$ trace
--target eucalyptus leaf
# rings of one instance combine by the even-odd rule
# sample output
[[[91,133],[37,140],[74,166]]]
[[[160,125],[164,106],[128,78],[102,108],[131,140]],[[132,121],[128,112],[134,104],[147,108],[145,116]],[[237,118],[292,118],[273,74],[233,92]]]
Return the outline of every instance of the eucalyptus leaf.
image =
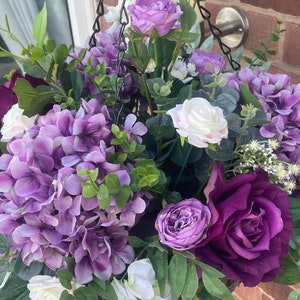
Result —
[[[100,299],[113,300],[118,300],[118,298],[114,289],[109,281],[103,281],[96,277],[95,276],[93,281],[89,283],[89,287],[99,296],[100,296]]]
[[[72,288],[72,286],[71,282],[73,278],[73,275],[66,269],[59,269],[57,272],[58,277],[62,286],[69,290],[73,289]]]
[[[0,290],[0,299],[3,300],[15,300],[27,290],[27,283],[29,282],[22,280],[13,270],[4,285]]]
[[[91,287],[87,286],[88,287],[81,287],[77,289],[74,291],[74,295],[76,300],[98,300],[98,296],[97,295],[93,290]]]
[[[22,280],[28,280],[32,277],[39,274],[41,271],[43,267],[43,263],[36,261],[31,262],[29,266],[28,266],[24,264],[22,259],[21,256],[19,256],[14,266],[14,270]]]
[[[3,281],[6,275],[9,270],[8,271],[9,267],[9,264],[7,260],[0,260],[0,286]]]
[[[75,297],[66,290],[64,290],[60,296],[59,300],[75,300]]]
[[[2,234],[0,234],[0,254],[5,254],[9,249],[6,237]]]

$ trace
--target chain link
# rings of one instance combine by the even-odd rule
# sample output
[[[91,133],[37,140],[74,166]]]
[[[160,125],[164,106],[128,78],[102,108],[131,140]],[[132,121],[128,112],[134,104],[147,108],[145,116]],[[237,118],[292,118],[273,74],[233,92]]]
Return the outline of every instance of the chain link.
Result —
[[[115,102],[120,104],[121,106],[116,112],[115,117],[116,115],[116,122],[118,121],[120,114],[122,110],[123,102],[123,94],[122,92],[124,85],[126,73],[126,68],[123,62],[124,57],[127,50],[127,43],[125,39],[125,35],[124,32],[129,22],[129,18],[125,7],[126,0],[123,0],[121,6],[119,19],[120,27],[118,39],[118,48],[116,64],[116,73],[118,77],[117,78],[115,88],[116,92],[115,93]]]
[[[104,0],[99,0],[99,2],[97,6],[96,13],[96,17],[92,28],[93,32],[90,38],[89,43],[90,49],[96,46],[96,34],[101,31],[100,19],[104,14]]]
[[[211,22],[211,14],[205,7],[200,4],[200,1],[197,1],[197,5],[203,19],[208,22],[209,28],[212,34],[217,41],[222,52],[227,58],[229,63],[234,71],[239,70],[241,67],[239,63],[235,60],[233,58],[231,52],[231,48],[229,47],[224,43],[223,43],[221,39],[222,33],[219,28],[218,28],[214,25]]]

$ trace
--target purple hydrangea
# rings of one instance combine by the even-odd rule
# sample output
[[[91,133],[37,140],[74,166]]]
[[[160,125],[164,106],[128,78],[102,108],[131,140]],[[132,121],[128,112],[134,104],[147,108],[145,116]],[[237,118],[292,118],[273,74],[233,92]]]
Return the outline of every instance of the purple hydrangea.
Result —
[[[23,138],[12,138],[7,145],[8,154],[3,154],[0,158],[0,232],[6,235],[11,248],[21,253],[24,262],[27,266],[33,261],[43,262],[53,270],[65,266],[64,257],[74,257],[76,264],[75,275],[80,283],[88,283],[93,273],[102,279],[107,279],[113,274],[121,274],[125,269],[125,265],[133,260],[133,250],[128,244],[128,230],[136,223],[136,216],[144,212],[147,202],[150,198],[149,194],[142,191],[132,193],[130,201],[122,208],[118,207],[114,198],[109,208],[105,210],[99,209],[97,197],[85,198],[82,194],[82,183],[85,179],[77,175],[77,171],[81,169],[91,170],[98,169],[98,182],[108,174],[113,172],[118,175],[121,185],[130,183],[129,173],[132,166],[126,162],[122,165],[108,161],[107,154],[115,153],[116,149],[111,143],[112,136],[111,129],[112,121],[105,106],[100,106],[98,100],[92,99],[87,102],[83,101],[79,111],[62,110],[57,104],[45,115],[38,118],[38,124],[24,134]],[[140,135],[145,133],[144,127],[132,120],[125,123],[132,128],[129,136],[131,140],[141,141]]]
[[[258,69],[254,71],[253,69],[246,68],[227,76],[229,86],[239,91],[241,86],[245,83],[248,83],[250,92],[256,96],[267,116],[268,123],[261,125],[260,132],[263,137],[270,138],[276,138],[279,143],[279,148],[275,151],[279,159],[287,162],[300,164],[300,117],[300,85],[294,85],[290,83],[290,77],[285,74],[272,74],[264,72]]]

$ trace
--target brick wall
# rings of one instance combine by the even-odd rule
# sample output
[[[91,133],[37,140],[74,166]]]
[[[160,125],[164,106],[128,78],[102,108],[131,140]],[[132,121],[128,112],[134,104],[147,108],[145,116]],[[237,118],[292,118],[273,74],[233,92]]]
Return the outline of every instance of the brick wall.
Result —
[[[274,59],[271,69],[272,72],[283,72],[291,76],[293,83],[300,83],[300,45],[299,41],[300,35],[300,1],[290,0],[225,0],[206,0],[206,7],[212,12],[212,16],[216,16],[220,9],[226,6],[234,5],[244,10],[249,22],[249,34],[246,42],[244,45],[247,51],[246,52],[248,55],[254,49],[259,47],[259,41],[270,42],[269,35],[272,29],[276,28],[277,24],[276,23],[278,19],[283,22],[282,26],[286,31],[280,35],[281,38],[275,48],[277,50],[277,54]]]

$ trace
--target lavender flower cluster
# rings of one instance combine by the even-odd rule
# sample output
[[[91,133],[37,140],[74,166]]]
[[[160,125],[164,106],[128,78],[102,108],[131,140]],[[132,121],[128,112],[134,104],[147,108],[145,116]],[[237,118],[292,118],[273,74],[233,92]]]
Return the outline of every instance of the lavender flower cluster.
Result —
[[[102,63],[105,63],[105,69],[106,75],[109,79],[118,72],[122,72],[121,76],[124,76],[124,83],[122,93],[124,98],[128,97],[137,91],[137,87],[132,78],[129,72],[128,68],[130,64],[126,59],[122,59],[122,70],[118,70],[118,57],[119,49],[119,44],[118,39],[119,35],[118,31],[112,33],[102,32],[98,32],[95,36],[96,45],[92,48],[86,52],[85,56],[77,67],[80,71],[84,79],[85,88],[87,92],[95,97],[102,98],[106,95],[101,94],[99,89],[94,83],[98,81],[94,78],[100,74],[96,71],[91,73],[87,71],[89,65],[90,66],[95,69]],[[80,47],[75,47],[71,57],[78,57],[82,48]]]
[[[280,160],[290,163],[300,164],[300,84],[295,85],[291,84],[289,75],[283,74],[272,74],[264,72],[258,69],[254,70],[248,68],[244,68],[239,71],[233,73],[228,76],[228,85],[239,91],[241,86],[245,83],[248,83],[250,92],[256,96],[267,116],[268,123],[261,126],[260,132],[263,137],[270,138],[278,138],[279,146],[275,151]]]
[[[125,269],[125,264],[132,262],[134,255],[133,249],[128,244],[128,229],[134,225],[136,215],[144,212],[147,198],[142,190],[138,192],[132,192],[130,200],[122,209],[115,204],[114,198],[108,209],[99,209],[98,197],[86,198],[82,195],[82,183],[85,179],[77,175],[79,169],[92,170],[99,168],[98,182],[107,174],[113,172],[118,175],[121,185],[129,184],[130,180],[129,172],[132,166],[127,164],[122,165],[107,161],[107,153],[115,153],[115,146],[111,145],[112,133],[111,128],[112,122],[105,106],[101,107],[96,99],[92,99],[88,102],[82,101],[82,107],[77,111],[62,110],[57,104],[45,115],[38,118],[38,124],[30,129],[22,138],[13,138],[7,145],[8,153],[0,157],[0,232],[6,235],[11,248],[21,253],[23,261],[27,265],[34,261],[44,262],[50,269],[56,269],[65,266],[64,257],[74,257],[76,263],[75,272],[77,281],[82,284],[91,281],[93,273],[101,279],[106,280],[113,274],[121,274]],[[129,138],[141,139],[137,132],[132,131]]]

